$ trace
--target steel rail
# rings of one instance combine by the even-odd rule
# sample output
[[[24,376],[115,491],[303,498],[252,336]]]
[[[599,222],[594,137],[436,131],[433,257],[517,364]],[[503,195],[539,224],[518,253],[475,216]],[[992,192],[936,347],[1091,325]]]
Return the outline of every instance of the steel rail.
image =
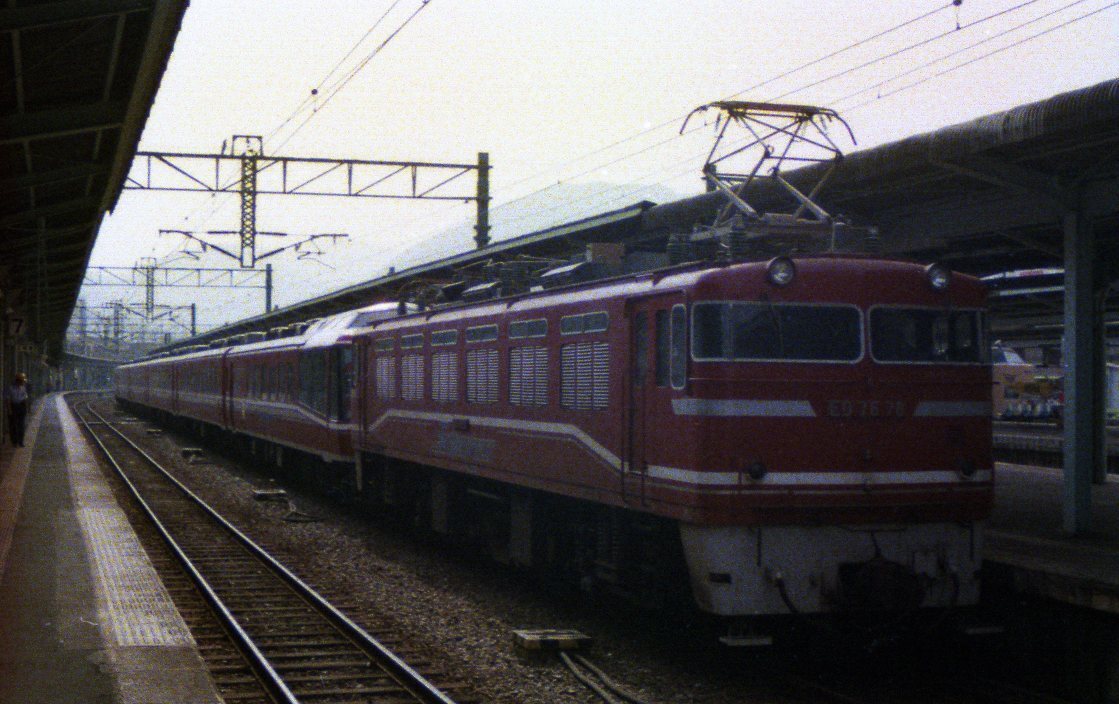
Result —
[[[456,704],[453,700],[366,631],[335,608],[314,590],[224,518],[171,474],[158,462],[87,403],[86,410],[98,418],[101,424],[114,433],[243,546],[359,647],[366,651],[402,688],[426,704]],[[80,421],[105,455],[190,576],[239,645],[243,647],[250,662],[270,694],[285,704],[300,704],[297,699],[192,562],[176,542],[103,443],[93,432],[90,423],[79,416]]]
[[[94,433],[90,422],[79,414],[75,415],[129,490],[135,500],[217,616],[222,625],[234,640],[264,688],[275,701],[284,704],[300,704],[287,687],[205,578],[175,540],[151,507],[144,499],[135,484],[129,479],[124,470],[102,440]],[[87,401],[86,410],[99,419],[99,423],[123,438],[122,434],[111,425],[108,420],[92,409]],[[149,461],[154,461],[141,451]]]

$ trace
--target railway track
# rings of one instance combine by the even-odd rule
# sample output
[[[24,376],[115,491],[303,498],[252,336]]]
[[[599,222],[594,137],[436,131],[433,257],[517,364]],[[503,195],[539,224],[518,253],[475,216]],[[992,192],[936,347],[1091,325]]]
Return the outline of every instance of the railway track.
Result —
[[[177,481],[159,463],[117,429],[112,422],[87,403],[73,404],[79,419],[128,488],[189,577],[190,585],[171,583],[169,590],[180,593],[191,588],[198,593],[221,622],[221,628],[237,648],[233,653],[220,633],[208,633],[199,638],[200,648],[226,701],[268,701],[286,704],[301,702],[385,704],[457,704],[446,692],[390,649],[398,644],[379,641],[329,603]],[[474,700],[459,698],[458,704]]]

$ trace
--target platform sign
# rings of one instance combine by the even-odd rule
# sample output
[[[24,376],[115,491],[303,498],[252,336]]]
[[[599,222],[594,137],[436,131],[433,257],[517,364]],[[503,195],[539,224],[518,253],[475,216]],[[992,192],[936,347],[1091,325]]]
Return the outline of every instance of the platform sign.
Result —
[[[13,316],[8,318],[8,335],[11,337],[23,337],[26,331],[26,319],[18,316]]]

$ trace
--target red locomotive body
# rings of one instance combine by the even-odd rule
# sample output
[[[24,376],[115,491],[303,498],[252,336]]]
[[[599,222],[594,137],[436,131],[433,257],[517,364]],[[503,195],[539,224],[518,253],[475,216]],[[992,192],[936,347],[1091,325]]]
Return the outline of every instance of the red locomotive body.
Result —
[[[920,265],[854,257],[820,256],[779,262],[796,270],[790,282],[774,283],[767,263],[700,265],[410,315],[379,323],[357,339],[362,369],[357,447],[374,473],[385,470],[386,458],[446,470],[435,477],[434,523],[453,533],[453,486],[465,478],[492,481],[489,493],[508,515],[508,558],[529,564],[543,560],[536,533],[560,531],[547,497],[563,497],[608,511],[591,520],[611,522],[613,513],[663,520],[687,561],[694,596],[703,609],[725,615],[820,611],[877,597],[856,592],[871,570],[904,577],[906,597],[928,607],[976,601],[979,529],[991,506],[990,388],[982,285],[959,275],[945,289],[934,288]],[[597,562],[612,565],[598,577],[612,578],[622,569],[601,555]]]

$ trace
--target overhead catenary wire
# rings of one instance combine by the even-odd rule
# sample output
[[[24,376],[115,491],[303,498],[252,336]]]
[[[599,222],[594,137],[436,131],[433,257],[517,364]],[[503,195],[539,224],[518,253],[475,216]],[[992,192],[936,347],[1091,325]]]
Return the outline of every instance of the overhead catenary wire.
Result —
[[[363,35],[320,81],[313,90],[314,95],[306,97],[262,142],[266,142],[273,138],[299,115],[309,103],[317,101],[317,93],[326,86],[326,95],[318,105],[277,145],[268,145],[276,152],[284,146],[297,134],[389,44],[432,0],[422,0],[415,10],[399,24],[396,28],[356,65],[336,81],[328,86],[330,79],[347,60],[355,54],[359,46],[366,41],[403,0],[395,0],[377,19]],[[198,220],[197,229],[203,229],[208,221],[222,209],[233,206],[231,201],[212,205],[207,213]],[[202,204],[183,219],[189,220],[208,206]],[[223,190],[231,187],[241,178],[237,176],[225,185]],[[171,252],[163,258],[174,256],[178,252]]]
[[[376,30],[403,0],[394,0],[391,4],[353,45],[347,53],[337,61],[327,74],[318,82],[310,92],[286,118],[263,139],[267,142],[295,119],[298,114],[308,105],[317,102],[317,95],[345,62],[349,60],[358,49]]]
[[[1119,2],[1114,2],[1105,6],[1066,21],[1062,23],[996,49],[969,60],[943,70],[937,73],[880,95],[875,98],[856,105],[850,110],[856,110],[872,103],[879,99],[891,96],[951,73],[980,61],[1069,26],[1083,20],[1119,6]]]
[[[1027,0],[1012,7],[996,12],[964,25],[958,25],[953,29],[923,40],[910,44],[890,53],[875,58],[858,65],[817,80],[774,97],[772,100],[776,101],[804,91],[902,55],[916,49],[977,26],[1037,3],[1042,0]]]
[[[1042,0],[1028,0],[1012,7],[992,13],[971,22],[961,25],[957,22],[952,29],[886,53],[856,66],[834,73],[823,79],[818,79],[768,99],[774,102],[902,55],[917,48],[933,43],[1035,4]],[[738,98],[754,90],[795,74],[806,68],[817,65],[848,51],[865,45],[930,17],[946,9],[957,6],[956,2],[951,2],[860,40],[744,89],[733,94],[729,98]],[[604,164],[596,164],[577,173],[566,176],[563,180],[574,180],[675,142],[678,138],[674,136],[617,157]],[[592,152],[596,154],[664,128],[681,120],[682,116]],[[507,202],[514,203],[534,197],[552,188],[555,184],[551,184]],[[513,183],[513,187],[536,177],[532,176]],[[703,128],[699,126],[688,130],[683,134],[690,134]],[[574,163],[586,157],[581,157],[565,163]]]
[[[857,66],[832,74],[823,79],[819,79],[785,92],[769,99],[773,101],[780,100],[795,94],[851,74],[859,70],[881,63],[886,60],[900,56],[914,49],[921,47],[957,34],[957,32],[967,30],[1025,8],[1035,4],[1041,0],[1028,0],[1025,2],[1019,3],[1009,8],[995,12],[968,23],[959,25],[958,29],[954,29],[936,35],[930,38],[920,40],[909,44],[901,48],[862,63]],[[655,144],[616,158],[604,165],[597,165],[568,177],[568,179],[579,178],[606,167],[620,163],[658,147],[663,146],[673,141],[672,139],[667,139]],[[951,72],[961,67],[975,62],[1004,50],[1006,48],[989,53],[960,65],[942,72],[906,87],[900,88],[880,97],[897,93]],[[548,186],[508,202],[514,203],[520,200],[528,199],[548,190],[552,186]],[[1021,44],[1032,39],[1060,28],[1067,25],[1060,26],[1013,44],[1008,48]],[[777,78],[760,83],[736,94],[735,97],[740,96],[757,86],[769,84]],[[875,101],[871,100],[848,109],[845,112],[851,112],[861,108]],[[1084,0],[1064,5],[1059,11],[1078,4]],[[1012,31],[1033,21],[1029,20],[1005,32]],[[910,24],[929,15],[922,16],[904,24]],[[866,43],[869,39],[860,42],[856,42],[853,46]],[[820,62],[816,61],[805,65],[812,65]],[[887,32],[883,32],[874,36],[881,36]],[[781,75],[788,75],[794,72],[791,71]],[[627,187],[621,186],[610,190]],[[1086,15],[1099,14],[1096,12]],[[691,133],[691,129],[684,134]],[[645,189],[641,188],[637,192]],[[495,225],[499,224],[496,220]],[[833,55],[839,52],[833,52]]]
[[[274,149],[281,149],[332,101],[386,46],[396,37],[430,4],[431,0],[422,0],[416,9],[343,78],[331,88],[326,96],[314,111],[310,113],[295,127],[293,131],[278,144]]]
[[[743,89],[722,99],[727,100],[738,98],[752,91],[796,74],[802,71],[911,26],[956,5],[956,2],[950,2],[840,48]],[[611,143],[564,162],[558,166],[576,163],[662,129],[679,124],[687,115],[681,114],[642,131]],[[605,165],[600,165],[569,177],[577,178],[618,162],[616,160]],[[509,187],[514,187],[535,178],[540,174],[534,174],[512,183]],[[644,153],[648,148],[633,152],[632,156]],[[674,138],[652,145],[657,146],[673,141]],[[632,155],[625,155],[622,159]]]
[[[924,69],[965,53],[975,48],[988,43],[1042,21],[1090,0],[1076,0],[1076,1],[1053,10],[1011,28],[985,38],[920,65],[858,90],[831,101],[833,105],[839,106],[845,101],[868,92],[878,89],[901,78],[917,73]]]

